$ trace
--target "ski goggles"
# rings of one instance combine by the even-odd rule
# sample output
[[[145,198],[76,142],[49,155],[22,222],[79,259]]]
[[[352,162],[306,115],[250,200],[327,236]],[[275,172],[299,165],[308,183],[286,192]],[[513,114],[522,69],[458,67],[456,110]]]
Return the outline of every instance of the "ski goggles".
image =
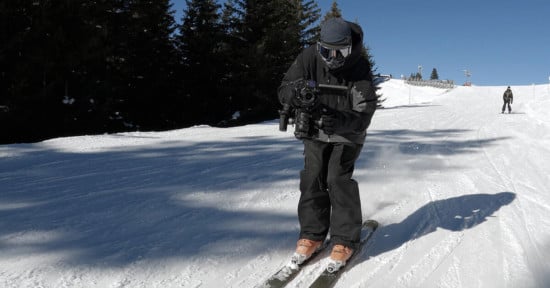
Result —
[[[325,59],[335,58],[340,57],[346,58],[350,55],[352,50],[352,46],[351,45],[340,47],[331,46],[318,42],[317,45],[318,51],[321,56]]]

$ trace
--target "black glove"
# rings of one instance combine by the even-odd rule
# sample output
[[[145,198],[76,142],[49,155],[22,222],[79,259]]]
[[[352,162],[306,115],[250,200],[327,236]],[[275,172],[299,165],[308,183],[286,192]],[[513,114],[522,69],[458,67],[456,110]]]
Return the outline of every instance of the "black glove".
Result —
[[[321,117],[321,129],[326,133],[324,134],[330,135],[335,134],[338,130],[342,128],[343,122],[343,115],[337,112],[332,112],[334,113],[327,114],[323,114]]]

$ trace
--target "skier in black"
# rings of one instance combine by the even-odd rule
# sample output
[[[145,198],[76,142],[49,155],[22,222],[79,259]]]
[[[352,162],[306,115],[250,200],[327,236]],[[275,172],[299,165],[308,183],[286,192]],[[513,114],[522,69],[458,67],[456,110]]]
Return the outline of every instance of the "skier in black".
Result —
[[[311,256],[314,251],[320,247],[329,230],[333,245],[331,259],[344,265],[359,242],[362,220],[362,215],[358,184],[352,177],[355,163],[359,156],[366,136],[366,130],[370,123],[377,106],[377,95],[373,84],[371,64],[363,54],[363,33],[360,25],[338,18],[332,18],[322,23],[319,42],[304,49],[298,56],[286,73],[278,91],[278,96],[281,104],[296,107],[301,105],[298,98],[304,82],[314,83],[316,99],[315,111],[319,113],[299,113],[296,117],[296,127],[314,127],[307,133],[294,133],[304,143],[304,168],[300,174],[300,187],[301,195],[298,205],[298,215],[301,230],[293,258],[300,262]]]
[[[506,105],[508,109],[508,113],[511,113],[511,105],[509,105],[513,103],[513,94],[511,90],[510,86],[508,86],[503,95],[503,98],[504,104],[503,104],[501,113],[504,113],[505,111]]]

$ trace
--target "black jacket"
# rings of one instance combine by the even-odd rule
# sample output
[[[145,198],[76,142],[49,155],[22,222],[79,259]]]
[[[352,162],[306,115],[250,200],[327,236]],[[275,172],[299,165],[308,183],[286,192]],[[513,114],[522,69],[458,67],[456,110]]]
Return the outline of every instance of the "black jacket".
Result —
[[[349,142],[361,144],[365,142],[366,132],[377,106],[377,95],[373,84],[371,67],[367,59],[361,55],[363,47],[362,39],[363,33],[359,25],[349,22],[352,28],[352,52],[342,67],[334,70],[329,70],[324,61],[318,53],[316,45],[305,48],[293,63],[286,73],[278,90],[279,99],[282,103],[288,93],[294,93],[294,84],[296,80],[313,80],[320,85],[320,92],[318,96],[322,106],[330,110],[337,110],[342,117],[343,123],[337,133],[329,136],[322,131],[314,139],[325,142]],[[322,84],[342,86],[346,89],[323,89]]]
[[[504,91],[503,98],[504,102],[508,102],[512,103],[513,101],[513,94],[511,90],[511,89],[508,88],[505,92]]]

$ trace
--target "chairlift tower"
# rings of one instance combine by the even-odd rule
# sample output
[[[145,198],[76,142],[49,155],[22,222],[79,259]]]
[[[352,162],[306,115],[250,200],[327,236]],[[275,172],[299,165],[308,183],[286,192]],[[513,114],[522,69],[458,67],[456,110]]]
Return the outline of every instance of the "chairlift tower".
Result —
[[[467,84],[464,86],[471,86],[471,73],[468,69],[464,69],[466,70],[463,70],[465,77],[466,75],[467,81],[465,84]]]

